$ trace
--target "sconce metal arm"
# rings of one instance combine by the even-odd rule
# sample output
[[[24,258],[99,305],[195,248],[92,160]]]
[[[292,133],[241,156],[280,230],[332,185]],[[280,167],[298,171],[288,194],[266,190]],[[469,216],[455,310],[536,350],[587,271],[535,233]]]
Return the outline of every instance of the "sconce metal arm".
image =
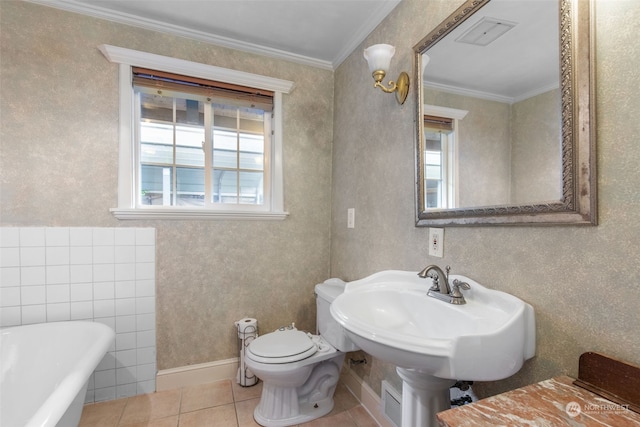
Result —
[[[384,78],[386,73],[382,70],[378,70],[371,73],[375,81],[374,86],[379,88],[386,93],[391,93],[396,92],[396,96],[397,100],[400,104],[404,103],[407,97],[409,88],[409,75],[405,72],[401,72],[398,78],[397,82],[391,81],[390,80],[386,87],[382,82]]]

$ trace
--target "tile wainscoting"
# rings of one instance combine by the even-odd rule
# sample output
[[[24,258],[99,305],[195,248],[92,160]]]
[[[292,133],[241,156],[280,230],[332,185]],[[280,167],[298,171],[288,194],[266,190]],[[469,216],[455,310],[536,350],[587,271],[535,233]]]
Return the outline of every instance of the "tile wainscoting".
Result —
[[[78,320],[99,322],[110,326],[116,333],[115,342],[90,378],[86,403],[115,399],[153,392],[156,386],[155,257],[156,231],[152,228],[56,227],[0,227],[0,327],[5,327],[47,322]]]

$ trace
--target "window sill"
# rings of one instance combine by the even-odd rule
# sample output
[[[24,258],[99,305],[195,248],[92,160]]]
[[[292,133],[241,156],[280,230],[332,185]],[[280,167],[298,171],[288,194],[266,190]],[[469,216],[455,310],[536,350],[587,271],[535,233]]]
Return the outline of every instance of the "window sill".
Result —
[[[148,209],[131,209],[113,208],[109,210],[119,220],[136,220],[152,219],[175,220],[274,220],[284,220],[290,214],[287,212],[233,211],[227,211],[196,209],[183,209],[175,208],[147,210]]]

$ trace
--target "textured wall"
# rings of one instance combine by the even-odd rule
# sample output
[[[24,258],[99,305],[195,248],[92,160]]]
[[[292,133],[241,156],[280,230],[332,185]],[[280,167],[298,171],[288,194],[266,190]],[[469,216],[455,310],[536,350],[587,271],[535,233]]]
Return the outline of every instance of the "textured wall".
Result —
[[[562,198],[562,189],[560,184],[562,176],[561,129],[557,121],[561,114],[560,93],[558,88],[517,103],[512,106],[511,166],[511,204],[524,204],[545,201],[556,201]]]
[[[640,83],[640,46],[635,41],[640,19],[640,3],[634,0],[596,0],[597,115],[599,210],[600,225],[596,227],[449,227],[445,229],[444,259],[429,258],[427,248],[428,228],[414,228],[414,99],[411,95],[404,106],[398,106],[394,97],[373,89],[361,49],[357,49],[335,72],[335,98],[331,267],[331,274],[350,281],[387,268],[417,270],[430,263],[450,264],[454,272],[467,275],[489,287],[509,292],[532,304],[537,316],[537,357],[528,362],[518,374],[507,380],[479,385],[476,390],[485,395],[565,373],[577,375],[578,356],[584,351],[599,351],[640,364],[639,305],[640,299],[640,178],[640,145],[636,142],[640,131],[640,98],[636,93]],[[412,48],[425,35],[459,6],[463,1],[404,0],[360,47],[383,42],[395,45],[397,50],[390,75],[413,68]],[[391,366],[374,361],[359,372],[372,387],[379,392],[381,379],[386,377],[396,384],[400,383]],[[349,206],[356,209],[356,229],[346,229],[346,210]]]
[[[327,278],[329,269],[331,157],[333,72],[230,50],[183,38],[144,30],[19,1],[1,1],[0,27],[2,43],[0,71],[1,98],[1,220],[3,226],[155,227],[157,231],[157,353],[159,369],[237,357],[237,339],[232,322],[246,316],[257,317],[264,332],[294,321],[302,328],[315,329],[315,306],[312,287]],[[296,86],[284,99],[284,152],[285,208],[291,216],[282,222],[242,221],[117,221],[108,211],[117,203],[118,109],[117,65],[109,63],[97,49],[99,44],[109,44],[294,81]]]

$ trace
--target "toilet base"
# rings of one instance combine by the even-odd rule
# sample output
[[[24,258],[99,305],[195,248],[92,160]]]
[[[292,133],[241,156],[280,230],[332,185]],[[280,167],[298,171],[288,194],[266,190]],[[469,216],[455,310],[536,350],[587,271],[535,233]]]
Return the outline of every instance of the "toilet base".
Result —
[[[283,385],[285,381],[278,381],[273,376],[263,381],[263,387],[260,401],[254,412],[254,418],[257,423],[266,427],[282,427],[295,425],[310,421],[326,415],[333,409],[334,403],[333,397],[339,380],[341,369],[345,354],[334,350],[333,357],[310,365],[311,369],[307,371],[306,378],[303,383]],[[286,376],[291,379],[291,372]]]
[[[254,418],[256,422],[262,426],[269,427],[283,427],[295,425],[311,421],[327,414],[333,409],[334,401],[332,397],[330,397],[317,402],[307,402],[298,405],[299,414],[288,418],[281,418],[277,419],[269,418],[268,414],[264,414],[261,410],[261,405],[257,406],[254,412]]]

